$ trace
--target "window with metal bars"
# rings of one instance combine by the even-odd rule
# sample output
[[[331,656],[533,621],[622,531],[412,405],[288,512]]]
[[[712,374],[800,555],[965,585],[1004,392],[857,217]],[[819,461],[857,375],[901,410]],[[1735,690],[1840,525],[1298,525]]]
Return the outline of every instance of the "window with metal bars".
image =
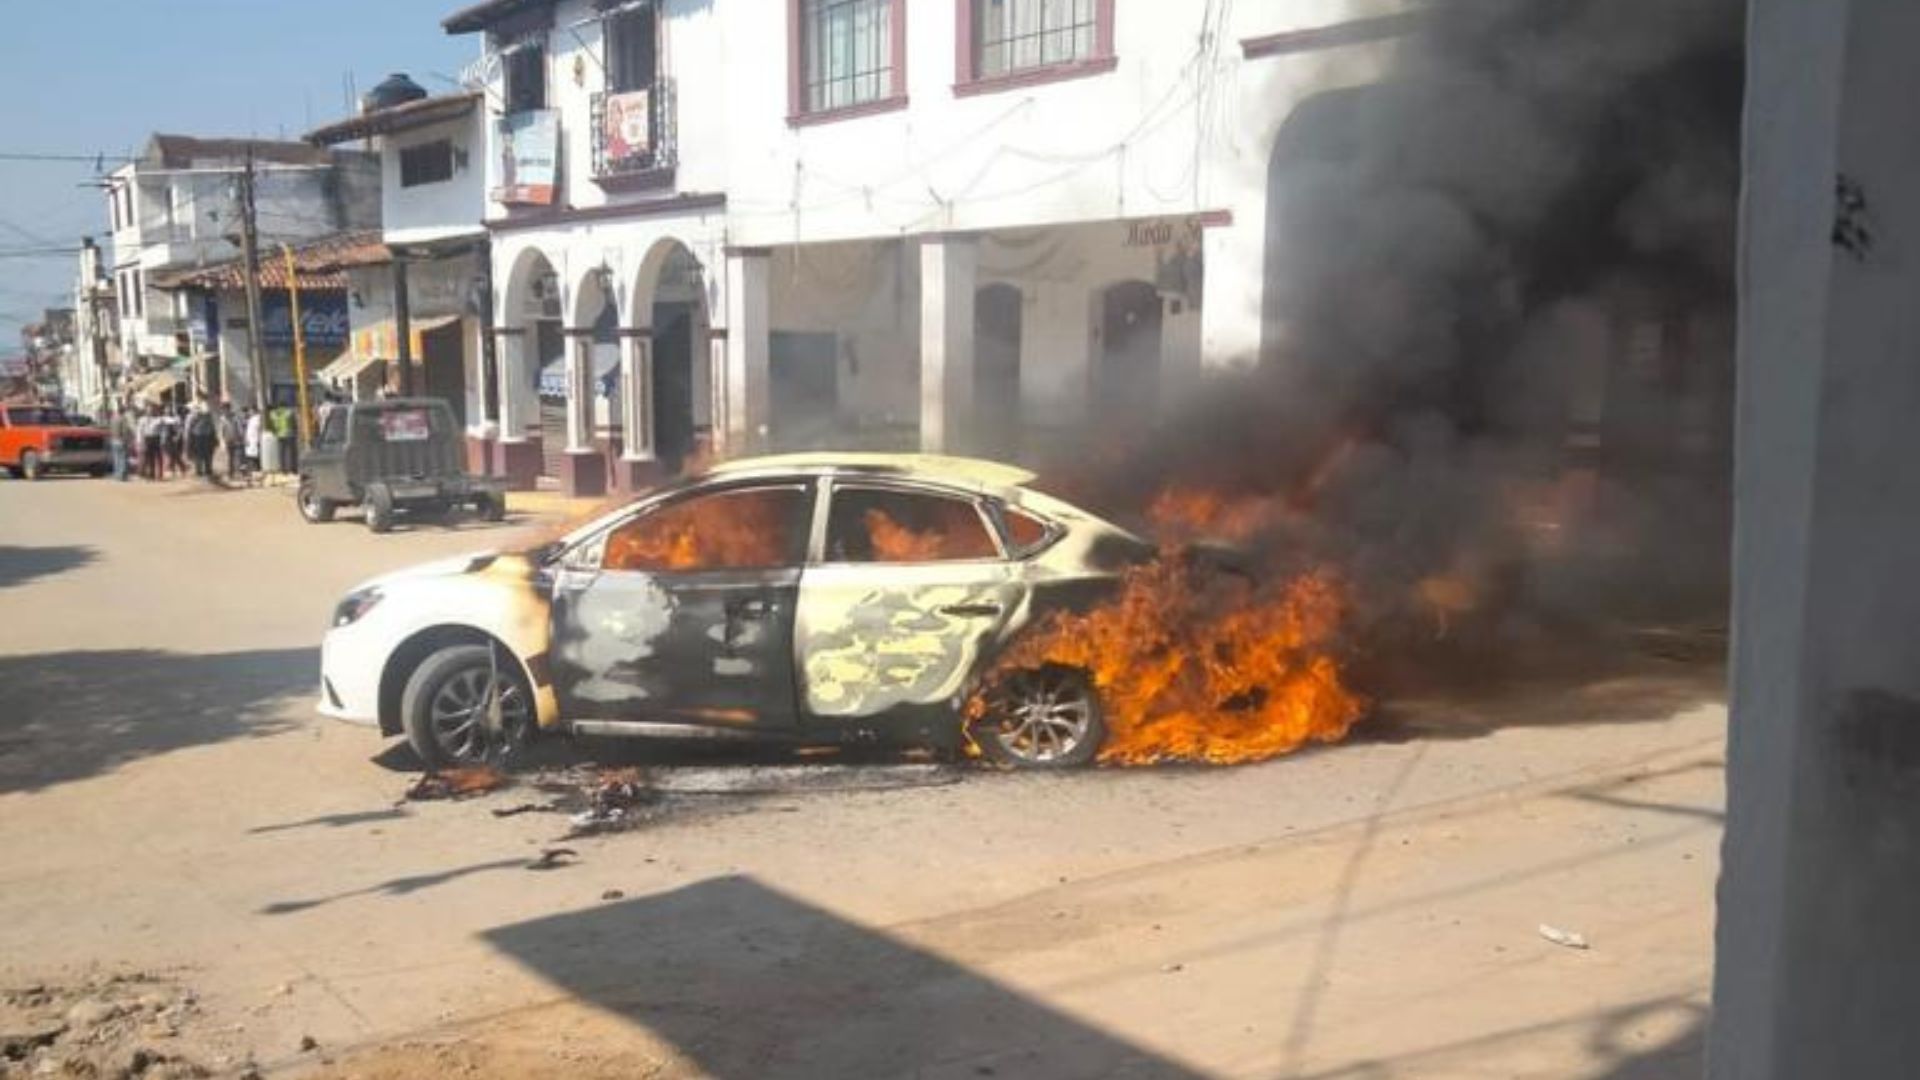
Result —
[[[1095,58],[1098,38],[1098,5],[1095,0],[972,0],[974,11],[974,78],[990,78],[1021,71],[1072,63]]]
[[[802,0],[803,106],[810,113],[845,108],[892,97],[895,93],[894,40],[894,0]]]

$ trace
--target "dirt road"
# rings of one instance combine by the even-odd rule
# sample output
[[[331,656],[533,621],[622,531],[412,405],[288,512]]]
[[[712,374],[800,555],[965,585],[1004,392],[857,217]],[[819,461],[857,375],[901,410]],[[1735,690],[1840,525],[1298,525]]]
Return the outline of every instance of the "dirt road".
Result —
[[[1359,742],[1257,767],[1027,777],[881,763],[750,770],[666,764],[648,775],[671,789],[642,829],[561,843],[563,815],[492,813],[539,799],[526,785],[464,802],[398,803],[409,777],[375,762],[382,740],[310,713],[317,642],[333,599],[358,579],[414,561],[508,542],[512,529],[428,529],[375,538],[354,524],[305,527],[282,492],[223,493],[77,481],[0,486],[0,983],[68,983],[100,971],[166,972],[197,993],[192,1049],[213,1069],[365,1076],[946,1076],[1681,1077],[1697,1071],[1720,816],[1723,724],[1715,671],[1658,660],[1470,702],[1403,702]],[[1584,935],[1585,950],[1548,941],[1541,926]]]

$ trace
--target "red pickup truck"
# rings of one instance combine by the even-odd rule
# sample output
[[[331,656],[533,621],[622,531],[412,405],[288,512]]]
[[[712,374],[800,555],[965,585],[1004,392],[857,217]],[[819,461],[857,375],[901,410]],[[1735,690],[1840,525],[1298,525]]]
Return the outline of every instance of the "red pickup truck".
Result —
[[[52,471],[85,472],[95,476],[104,476],[110,468],[107,432],[98,428],[72,425],[61,409],[40,405],[0,405],[0,465],[9,475],[34,480]]]

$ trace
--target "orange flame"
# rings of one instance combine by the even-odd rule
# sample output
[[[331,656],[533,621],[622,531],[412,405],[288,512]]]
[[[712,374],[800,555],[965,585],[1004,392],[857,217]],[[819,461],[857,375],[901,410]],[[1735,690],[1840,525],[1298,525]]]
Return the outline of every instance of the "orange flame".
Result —
[[[1227,764],[1266,760],[1312,743],[1342,740],[1366,710],[1365,700],[1346,686],[1340,661],[1342,625],[1349,608],[1339,577],[1325,569],[1269,583],[1210,567],[1177,549],[1125,574],[1118,595],[1084,614],[1059,614],[1042,622],[1004,653],[969,706],[972,717],[984,716],[993,689],[1012,673],[1056,665],[1086,671],[1101,695],[1108,732],[1099,760],[1118,765],[1184,762]],[[1170,490],[1156,500],[1150,514],[1172,533],[1245,538],[1272,520],[1277,508],[1261,500],[1235,501],[1210,492]]]
[[[686,571],[710,567],[760,567],[781,565],[787,555],[780,548],[789,531],[784,520],[785,506],[779,498],[757,498],[745,493],[731,497],[692,500],[661,508],[618,529],[608,537],[603,566],[618,570]]]

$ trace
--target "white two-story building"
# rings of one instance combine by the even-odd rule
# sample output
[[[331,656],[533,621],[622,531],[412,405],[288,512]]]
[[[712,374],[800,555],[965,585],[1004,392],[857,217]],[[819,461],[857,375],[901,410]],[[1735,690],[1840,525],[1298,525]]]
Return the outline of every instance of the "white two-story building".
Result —
[[[177,377],[195,382],[201,392],[218,395],[252,383],[246,366],[210,364],[223,332],[246,333],[245,317],[229,315],[223,328],[216,312],[194,309],[196,293],[161,288],[169,279],[236,258],[240,253],[241,221],[237,178],[251,166],[255,179],[255,211],[263,258],[277,254],[279,242],[299,243],[344,232],[379,227],[380,191],[376,159],[356,151],[332,151],[305,144],[243,139],[208,139],[163,134],[153,136],[140,157],[110,174],[104,186],[113,233],[111,278],[118,304],[121,358],[131,371],[159,372],[179,365]],[[199,364],[181,364],[189,356],[201,358]]]
[[[700,452],[839,446],[982,451],[1011,458],[1043,456],[1069,439],[1124,440],[1176,404],[1209,366],[1249,362],[1281,328],[1267,326],[1268,282],[1285,257],[1268,225],[1283,132],[1304,101],[1375,78],[1419,19],[1411,3],[1328,0],[1242,5],[1176,0],[489,0],[447,18],[449,32],[481,35],[483,56],[472,72],[488,113],[488,193],[500,386],[498,411],[487,415],[496,461],[517,480],[545,474],[581,494],[644,483]]]

